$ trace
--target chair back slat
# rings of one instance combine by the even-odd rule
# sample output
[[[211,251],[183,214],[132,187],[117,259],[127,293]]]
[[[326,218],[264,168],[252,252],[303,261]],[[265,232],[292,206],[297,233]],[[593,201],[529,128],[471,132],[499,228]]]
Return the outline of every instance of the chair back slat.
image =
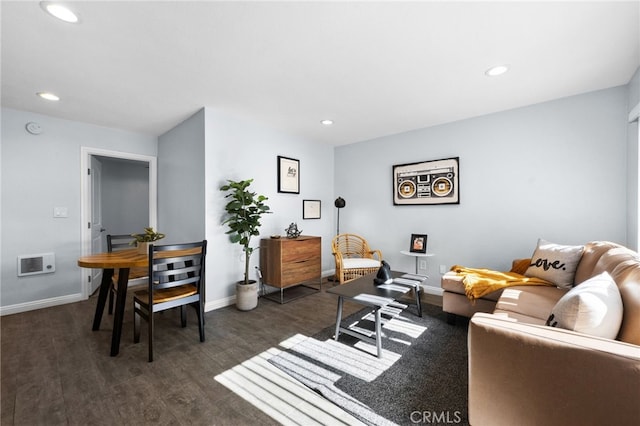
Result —
[[[107,251],[110,252],[134,248],[134,246],[131,242],[136,240],[131,234],[108,234],[106,238],[107,238]]]
[[[155,275],[157,280],[154,284],[154,288],[157,290],[167,288],[188,284],[193,284],[197,286],[199,285],[200,277],[200,264],[189,267],[162,271],[157,271]]]
[[[180,244],[162,245],[155,245],[151,244],[149,247],[149,286],[148,290],[150,303],[153,304],[153,294],[157,291],[187,285],[192,285],[196,287],[197,293],[202,294],[204,288],[205,268],[205,261],[207,240],[201,242]],[[199,249],[198,253],[188,253],[173,255],[170,257],[161,257],[163,252],[170,251],[183,251]]]
[[[189,254],[181,256],[177,256],[169,258],[154,258],[154,263],[157,265],[173,265],[174,267],[181,262],[196,261],[200,260],[201,254],[199,253],[195,254]]]

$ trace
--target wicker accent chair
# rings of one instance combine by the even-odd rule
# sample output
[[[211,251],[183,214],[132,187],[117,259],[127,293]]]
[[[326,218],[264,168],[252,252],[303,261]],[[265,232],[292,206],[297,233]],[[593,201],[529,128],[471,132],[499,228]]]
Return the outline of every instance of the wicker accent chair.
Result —
[[[371,273],[375,272],[379,269],[382,258],[382,254],[380,250],[371,250],[366,240],[362,237],[355,234],[346,234],[338,234],[332,241],[332,252],[335,259],[336,269],[335,273],[340,285],[341,284]],[[375,260],[374,256],[378,257]]]

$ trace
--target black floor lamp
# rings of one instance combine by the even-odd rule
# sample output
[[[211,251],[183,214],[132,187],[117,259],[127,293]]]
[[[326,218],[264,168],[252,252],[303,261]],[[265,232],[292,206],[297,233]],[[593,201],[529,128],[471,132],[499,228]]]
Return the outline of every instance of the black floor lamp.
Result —
[[[340,209],[345,207],[346,206],[346,202],[342,197],[338,197],[334,202],[335,207],[338,209],[337,212],[337,230],[336,235],[339,235],[340,211]],[[336,282],[340,280],[334,275],[333,277],[329,277],[328,280],[331,281]]]
[[[339,235],[340,215],[340,209],[345,207],[346,206],[346,202],[342,197],[338,197],[335,201],[334,204],[337,209],[338,209],[337,214],[337,231],[336,235]]]

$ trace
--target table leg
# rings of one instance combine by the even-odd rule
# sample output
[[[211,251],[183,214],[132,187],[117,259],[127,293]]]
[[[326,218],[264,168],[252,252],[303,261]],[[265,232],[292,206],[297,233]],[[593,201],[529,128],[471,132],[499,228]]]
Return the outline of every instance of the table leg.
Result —
[[[419,317],[422,317],[421,295],[421,288],[422,288],[420,284],[417,284],[414,288],[414,292],[416,296],[416,302],[418,314]]]
[[[128,285],[129,268],[121,268],[119,271],[118,284],[118,288],[115,307],[111,349],[111,356],[116,356],[119,352],[119,347],[121,336],[124,313],[126,302],[127,285]]]
[[[342,317],[343,305],[343,297],[339,295],[338,300],[338,304],[336,318],[336,323],[334,339],[335,340],[337,341],[339,336]]]
[[[99,330],[101,320],[111,284],[111,281],[114,273],[114,269],[104,269],[102,275],[102,279],[99,291],[95,314],[92,329],[93,331]]]
[[[415,272],[417,276],[419,273],[419,259],[416,255],[415,258]]]
[[[381,330],[381,310],[378,306],[375,310],[375,325],[376,341],[377,357],[380,358],[382,357],[382,350],[381,337],[382,339]]]

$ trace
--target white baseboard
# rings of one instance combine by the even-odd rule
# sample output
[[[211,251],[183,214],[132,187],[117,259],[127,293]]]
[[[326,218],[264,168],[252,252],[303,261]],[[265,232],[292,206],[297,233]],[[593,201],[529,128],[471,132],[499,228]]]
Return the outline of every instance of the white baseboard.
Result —
[[[331,270],[322,271],[321,273],[321,277],[324,279],[328,277],[334,277],[335,275],[335,269],[329,269]]]
[[[208,302],[206,302],[204,307],[204,311],[207,312],[218,309],[235,304],[235,299],[236,301],[235,295],[229,297]]]
[[[0,316],[8,315],[30,311],[40,309],[86,300],[81,293],[74,294],[35,301],[28,302],[6,306],[0,307]]]

